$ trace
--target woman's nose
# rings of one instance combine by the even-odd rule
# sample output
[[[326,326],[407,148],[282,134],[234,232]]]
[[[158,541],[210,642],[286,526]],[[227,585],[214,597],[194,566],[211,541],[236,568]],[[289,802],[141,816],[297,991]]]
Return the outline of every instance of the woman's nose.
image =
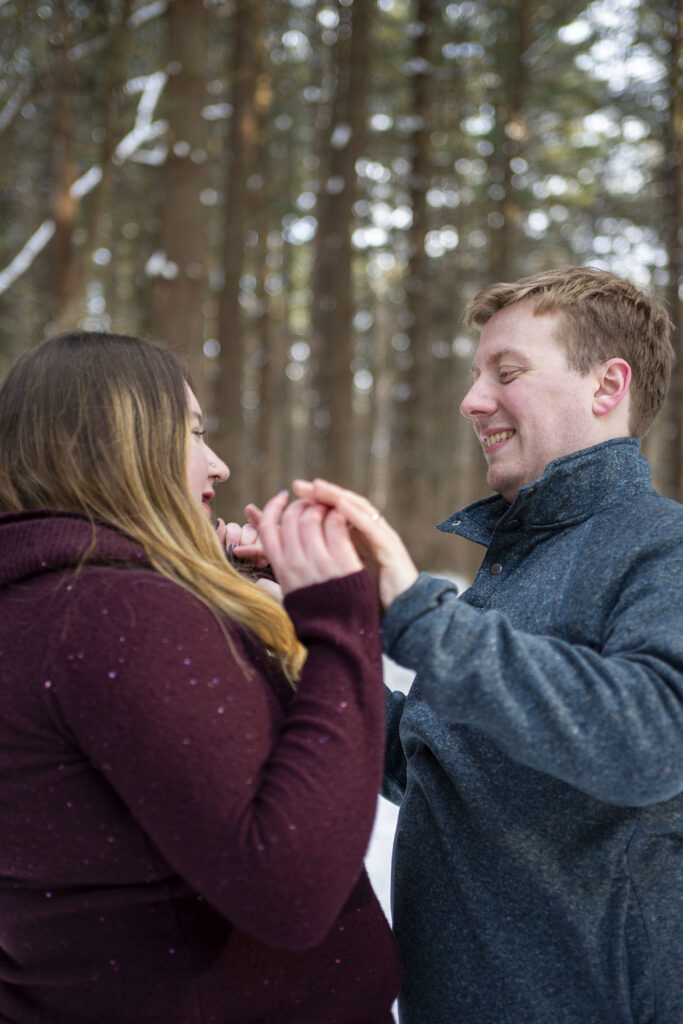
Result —
[[[229,467],[219,458],[213,450],[209,449],[209,474],[212,480],[219,482],[227,480],[230,475]]]

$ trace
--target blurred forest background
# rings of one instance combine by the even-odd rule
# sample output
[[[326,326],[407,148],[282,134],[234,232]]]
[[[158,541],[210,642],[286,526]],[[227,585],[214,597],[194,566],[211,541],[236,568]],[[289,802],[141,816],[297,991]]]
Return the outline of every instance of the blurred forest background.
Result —
[[[470,380],[475,338],[461,323],[465,305],[485,284],[567,264],[590,264],[622,274],[667,303],[681,354],[682,15],[678,0],[170,0],[0,0],[0,378],[18,353],[58,330],[79,326],[159,337],[188,359],[215,447],[231,466],[232,478],[219,490],[218,512],[241,520],[244,501],[262,501],[298,475],[323,474],[367,493],[404,535],[419,566],[472,575],[481,556],[471,544],[438,534],[432,524],[486,493],[484,456],[458,406]],[[660,491],[683,498],[683,359],[678,359],[670,403],[644,444]]]

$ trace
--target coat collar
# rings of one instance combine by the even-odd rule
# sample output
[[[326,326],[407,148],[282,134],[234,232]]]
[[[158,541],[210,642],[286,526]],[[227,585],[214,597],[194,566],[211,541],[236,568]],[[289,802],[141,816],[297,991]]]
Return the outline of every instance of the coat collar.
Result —
[[[488,546],[499,523],[516,520],[525,526],[533,528],[569,525],[583,520],[594,514],[597,509],[628,500],[636,490],[652,490],[649,462],[639,453],[640,443],[635,437],[624,437],[610,440],[552,461],[538,479],[520,489],[513,503],[509,504],[500,494],[478,501],[455,513],[437,525],[437,530],[462,536],[477,543]]]

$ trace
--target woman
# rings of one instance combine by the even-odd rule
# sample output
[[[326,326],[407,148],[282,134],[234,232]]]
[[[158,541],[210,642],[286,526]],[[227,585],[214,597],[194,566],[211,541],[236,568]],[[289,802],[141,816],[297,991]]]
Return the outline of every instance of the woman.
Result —
[[[272,1024],[388,1024],[398,976],[392,939],[362,866],[380,780],[383,743],[383,701],[376,591],[353,549],[341,517],[307,500],[288,505],[285,492],[268,502],[260,519],[260,539],[285,595],[285,608],[228,564],[208,518],[215,486],[229,471],[205,444],[199,406],[175,357],[160,347],[130,337],[73,332],[50,340],[21,356],[0,390],[0,911],[0,1019],[17,1024]]]

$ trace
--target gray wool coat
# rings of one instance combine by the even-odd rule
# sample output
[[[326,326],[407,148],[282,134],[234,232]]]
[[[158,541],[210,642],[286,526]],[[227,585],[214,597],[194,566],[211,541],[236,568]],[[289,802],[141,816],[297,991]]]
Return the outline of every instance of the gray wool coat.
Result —
[[[384,795],[400,805],[393,864],[393,916],[405,974],[399,1010],[402,1024],[682,1024],[683,1013],[683,506],[656,494],[636,439],[623,437],[553,461],[540,479],[521,489],[512,506],[496,495],[460,511],[438,527],[483,544],[487,551],[473,586],[460,596],[450,582],[424,575],[389,607],[383,621],[385,651],[393,660],[419,672],[409,695],[388,694],[388,743]]]

